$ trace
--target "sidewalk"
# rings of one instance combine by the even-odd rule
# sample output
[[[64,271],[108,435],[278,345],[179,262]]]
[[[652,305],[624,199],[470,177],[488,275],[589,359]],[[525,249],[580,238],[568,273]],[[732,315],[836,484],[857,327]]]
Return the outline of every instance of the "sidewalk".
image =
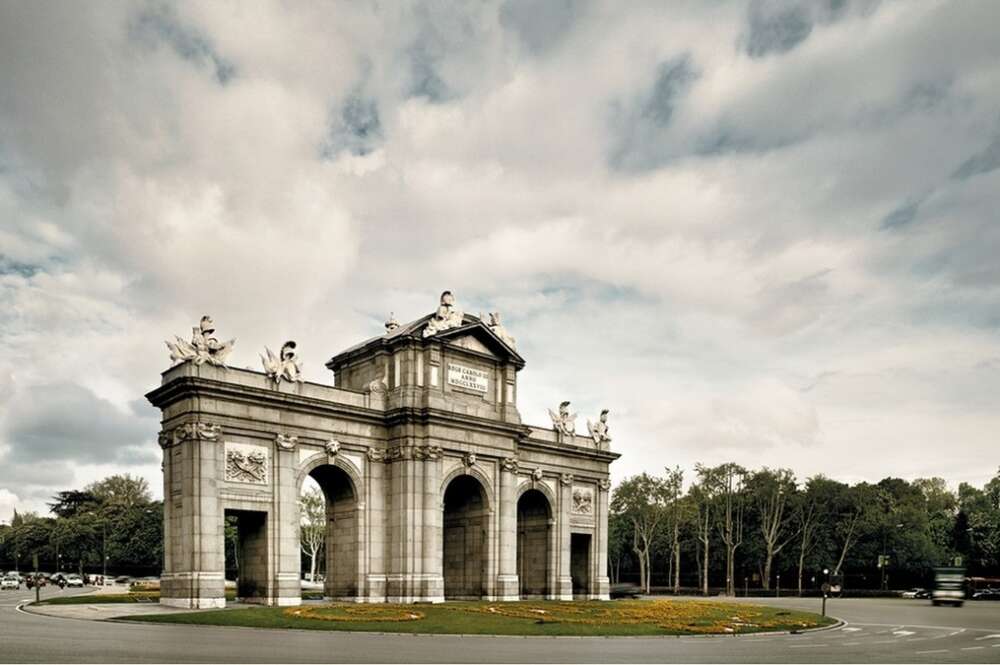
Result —
[[[36,614],[54,617],[93,620],[105,620],[113,618],[126,618],[149,614],[174,614],[181,613],[218,611],[213,609],[195,609],[179,608],[162,605],[157,602],[142,602],[138,603],[104,603],[61,605],[39,605],[27,604],[22,607],[24,611]],[[226,609],[244,608],[257,606],[233,602],[228,602]]]

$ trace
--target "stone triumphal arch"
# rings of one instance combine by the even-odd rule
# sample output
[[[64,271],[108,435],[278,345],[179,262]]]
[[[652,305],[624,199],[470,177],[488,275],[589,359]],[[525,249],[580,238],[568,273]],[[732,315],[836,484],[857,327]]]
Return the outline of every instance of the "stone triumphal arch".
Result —
[[[220,342],[207,315],[194,329],[191,341],[179,338],[167,343],[174,364],[147,398],[162,411],[165,549],[160,602],[181,607],[224,607],[226,516],[235,518],[239,535],[239,597],[272,606],[300,603],[299,496],[303,481],[311,476],[324,492],[327,521],[325,596],[367,602],[443,601],[447,598],[514,600],[524,597],[561,599],[609,597],[606,565],[609,464],[619,456],[610,452],[606,410],[587,424],[588,436],[579,435],[567,401],[551,412],[550,428],[523,425],[517,407],[517,373],[525,364],[496,313],[485,319],[463,313],[447,291],[435,312],[403,326],[390,319],[384,333],[335,355],[325,364],[335,375],[335,387],[302,381],[295,342],[261,355],[264,372],[226,367],[235,341]]]

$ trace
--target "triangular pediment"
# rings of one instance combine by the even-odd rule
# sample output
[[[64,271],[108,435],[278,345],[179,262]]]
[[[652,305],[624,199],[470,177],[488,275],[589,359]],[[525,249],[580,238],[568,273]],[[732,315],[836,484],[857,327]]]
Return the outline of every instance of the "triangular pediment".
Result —
[[[472,320],[457,328],[436,333],[435,337],[449,344],[475,352],[488,355],[500,359],[509,359],[520,368],[524,365],[524,361],[518,353],[494,333],[487,325],[477,318],[466,316]]]
[[[497,355],[483,343],[473,335],[467,334],[450,340],[450,343],[456,346],[480,353],[490,355],[495,357]]]

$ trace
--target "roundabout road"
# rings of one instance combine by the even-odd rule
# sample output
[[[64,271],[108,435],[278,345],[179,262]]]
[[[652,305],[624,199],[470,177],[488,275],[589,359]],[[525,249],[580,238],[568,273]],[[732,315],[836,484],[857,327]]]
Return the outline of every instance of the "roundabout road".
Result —
[[[136,624],[49,617],[17,611],[18,604],[35,599],[33,593],[8,591],[0,593],[0,662],[558,662],[1000,662],[1000,603],[968,603],[961,609],[932,607],[927,601],[892,599],[848,599],[828,601],[828,612],[848,622],[840,628],[797,635],[637,638],[522,638],[474,636],[425,636],[270,630],[198,626]],[[818,599],[750,599],[757,603],[818,611]],[[72,594],[46,588],[45,596]]]

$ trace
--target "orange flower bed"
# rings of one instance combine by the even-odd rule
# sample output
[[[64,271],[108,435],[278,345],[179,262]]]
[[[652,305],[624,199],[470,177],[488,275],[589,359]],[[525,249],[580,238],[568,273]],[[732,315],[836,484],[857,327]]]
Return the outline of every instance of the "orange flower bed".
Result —
[[[340,622],[403,622],[421,620],[426,615],[408,606],[376,605],[332,604],[330,605],[299,607],[290,607],[284,610],[284,615],[291,618],[298,618]]]
[[[565,623],[591,625],[604,625],[651,624],[668,630],[695,633],[733,633],[750,630],[758,631],[793,623],[798,627],[806,628],[819,625],[809,620],[790,621],[790,613],[778,609],[739,604],[707,601],[661,601],[575,602],[541,602],[495,603],[476,606],[455,607],[459,610],[523,619],[533,619],[537,623]]]

